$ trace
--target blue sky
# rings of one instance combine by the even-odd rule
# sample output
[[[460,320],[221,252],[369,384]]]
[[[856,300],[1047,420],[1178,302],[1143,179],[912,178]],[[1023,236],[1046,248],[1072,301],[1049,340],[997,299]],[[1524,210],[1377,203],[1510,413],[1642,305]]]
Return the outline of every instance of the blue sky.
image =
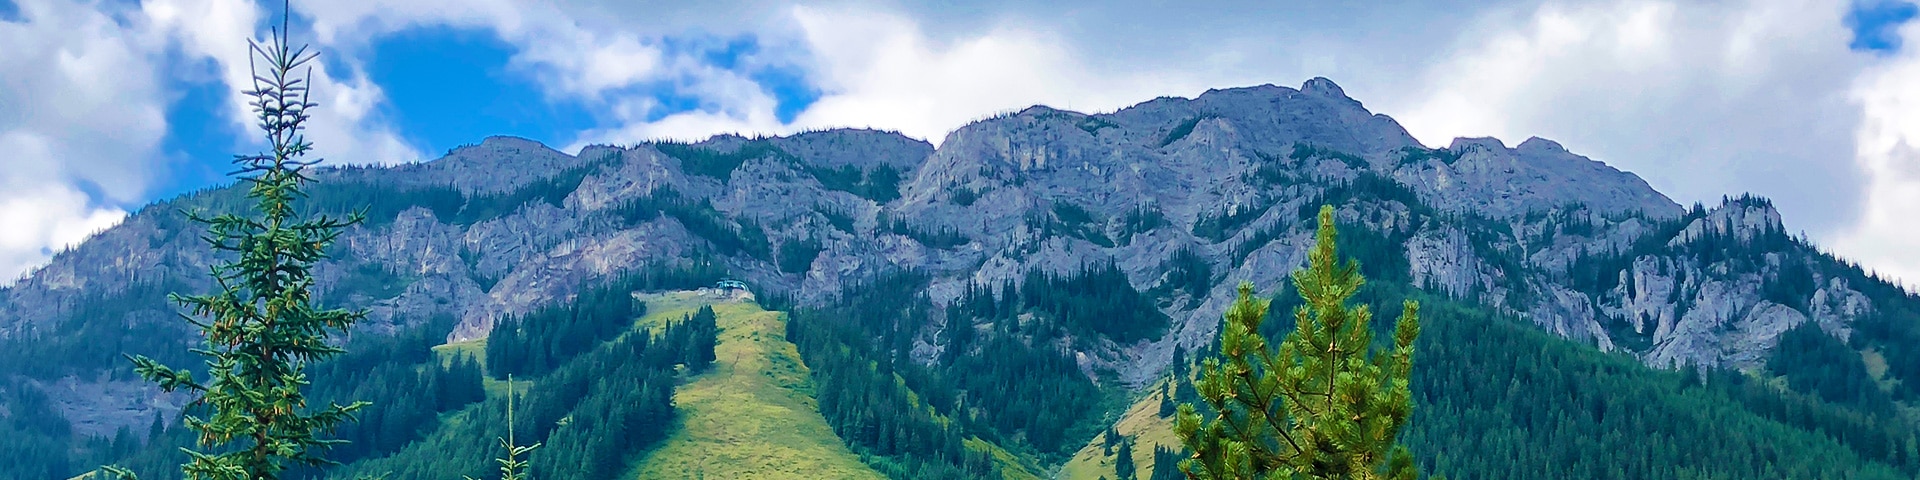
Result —
[[[1913,19],[1920,10],[1920,6],[1908,1],[1890,0],[1870,0],[1854,3],[1847,16],[1847,24],[1854,34],[1853,41],[1848,44],[1851,49],[1889,53],[1897,52],[1901,46],[1901,39],[1898,35],[1898,27]]]
[[[431,159],[457,146],[475,143],[489,135],[522,136],[560,147],[576,140],[580,132],[615,122],[588,100],[549,96],[532,73],[511,64],[517,49],[490,30],[435,25],[411,28],[381,35],[358,55],[370,80],[379,85],[386,98],[379,111],[407,141]],[[169,109],[165,154],[179,162],[153,198],[161,198],[225,182],[226,162],[245,139],[222,108],[230,89],[210,71],[216,68],[211,62],[176,59],[176,71],[167,89],[177,93]],[[786,123],[820,96],[818,90],[807,83],[804,70],[788,65],[749,65],[740,60],[761,50],[752,34],[722,38],[697,32],[659,37],[663,50],[684,54],[712,67],[740,72],[776,99],[775,118]],[[674,78],[627,87],[607,94],[649,98],[660,103],[644,117],[645,121],[703,108],[703,99],[677,91]]]
[[[322,105],[312,136],[327,159],[355,163],[420,162],[491,135],[521,135],[560,148],[739,132],[778,133],[837,126],[885,128],[934,142],[966,121],[1035,104],[1103,112],[1162,95],[1191,96],[1209,89],[1329,76],[1373,110],[1393,116],[1425,143],[1442,146],[1457,136],[1497,136],[1511,145],[1536,134],[1643,177],[1682,204],[1749,191],[1775,199],[1790,226],[1870,266],[1920,280],[1920,229],[1905,221],[1920,212],[1920,147],[1920,56],[1912,45],[1917,7],[1912,0],[1844,0],[1697,2],[1674,0],[1448,0],[1354,4],[1315,2],[980,2],[961,7],[875,0],[796,4],[775,0],[721,1],[682,5],[596,0],[338,0],[294,3],[293,31],[326,52],[318,78]],[[277,24],[279,3],[244,0],[0,0],[0,45],[0,79],[0,233],[0,279],[9,278],[147,202],[223,182],[231,153],[257,148],[229,83],[244,78],[244,58],[235,46]]]

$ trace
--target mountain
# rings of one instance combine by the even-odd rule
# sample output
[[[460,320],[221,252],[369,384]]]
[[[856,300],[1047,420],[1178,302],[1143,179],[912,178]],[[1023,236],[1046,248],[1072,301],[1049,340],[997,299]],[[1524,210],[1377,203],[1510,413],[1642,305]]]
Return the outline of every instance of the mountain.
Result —
[[[1494,138],[1462,138],[1442,149],[1422,146],[1390,117],[1371,112],[1326,78],[1314,78],[1297,89],[1270,85],[1208,91],[1194,98],[1161,98],[1094,116],[1039,106],[970,123],[933,145],[886,131],[837,129],[763,138],[720,136],[700,142],[587,147],[574,156],[525,139],[494,136],[431,161],[392,167],[340,167],[318,171],[308,204],[316,213],[366,212],[319,268],[322,302],[371,312],[359,330],[370,336],[429,335],[435,344],[475,345],[504,320],[535,318],[610,285],[691,288],[698,282],[623,282],[647,272],[691,269],[748,283],[766,307],[793,311],[802,338],[793,342],[819,382],[833,349],[898,371],[908,399],[963,428],[955,439],[1009,464],[1043,471],[1060,466],[1188,358],[1207,349],[1235,284],[1250,280],[1260,292],[1283,293],[1312,239],[1312,213],[1325,203],[1336,206],[1343,251],[1358,258],[1370,282],[1458,307],[1466,317],[1516,320],[1585,347],[1566,361],[1613,373],[1625,358],[1658,369],[1724,371],[1785,385],[1766,394],[1811,402],[1837,418],[1853,415],[1911,426],[1920,370],[1920,298],[1789,233],[1768,200],[1747,196],[1683,208],[1639,178],[1535,137],[1511,147]],[[143,353],[180,366],[197,340],[163,300],[168,291],[206,291],[207,250],[183,210],[232,211],[243,204],[236,188],[219,187],[155,203],[0,291],[0,414],[20,422],[28,411],[54,414],[18,429],[60,438],[110,437],[176,416],[185,401],[131,379],[120,353]],[[994,370],[1031,366],[1062,404],[1037,406],[990,394]],[[1868,461],[1910,469],[1910,433],[1874,454],[1843,441]],[[1840,371],[1790,369],[1781,365],[1836,348]],[[1795,328],[1816,328],[1819,339],[1782,342]],[[1831,389],[1817,379],[1861,376],[1868,380]],[[1513,332],[1508,346],[1558,344]],[[1668,375],[1648,368],[1626,375],[1635,383]],[[853,413],[822,411],[829,424]],[[822,311],[852,320],[835,327]],[[891,455],[857,447],[868,459]],[[1821,431],[1802,423],[1787,432]]]

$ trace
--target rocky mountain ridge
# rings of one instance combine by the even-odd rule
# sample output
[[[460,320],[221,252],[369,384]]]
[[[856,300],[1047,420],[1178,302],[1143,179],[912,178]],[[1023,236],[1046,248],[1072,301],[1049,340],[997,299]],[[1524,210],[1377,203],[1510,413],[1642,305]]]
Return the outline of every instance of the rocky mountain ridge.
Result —
[[[563,301],[587,286],[657,262],[711,261],[770,296],[806,305],[894,272],[915,271],[933,279],[923,293],[939,305],[953,302],[969,289],[1020,281],[1028,271],[1067,273],[1111,262],[1172,321],[1154,338],[1125,341],[1085,334],[1060,342],[1091,376],[1109,372],[1126,385],[1142,385],[1161,375],[1178,345],[1191,349],[1209,342],[1236,283],[1249,280],[1265,293],[1279,290],[1311,242],[1311,212],[1332,203],[1376,281],[1402,281],[1524,317],[1550,331],[1661,366],[1758,367],[1782,331],[1810,320],[1841,339],[1880,302],[1909,301],[1909,297],[1869,296],[1860,284],[1880,281],[1786,233],[1777,212],[1763,198],[1729,198],[1718,206],[1683,208],[1638,178],[1535,137],[1510,148],[1496,138],[1458,139],[1445,148],[1426,148],[1386,115],[1373,113],[1323,77],[1294,88],[1269,85],[1208,91],[1194,98],[1159,98],[1108,114],[1090,115],[1038,106],[972,123],[949,134],[939,147],[890,132],[841,129],[767,138],[720,136],[701,142],[588,147],[573,156],[521,138],[492,137],[436,160],[388,168],[348,167],[320,171],[312,203],[322,213],[366,209],[369,221],[345,234],[321,272],[326,302],[370,310],[367,332],[389,332],[442,314],[459,319],[450,341],[483,337],[498,319]],[[157,202],[0,291],[0,343],[145,332],[141,339],[85,338],[127,351],[191,345],[193,339],[147,291],[161,287],[202,290],[209,255],[180,209],[234,209],[238,193],[224,187]],[[146,422],[155,410],[178,409],[178,402],[156,394],[134,406],[81,394],[55,395],[67,417],[103,431]],[[120,352],[102,350],[63,370],[17,374],[73,393],[125,387],[124,375],[109,374]],[[930,360],[941,352],[940,321],[916,333],[916,354]],[[102,319],[88,305],[128,303]]]

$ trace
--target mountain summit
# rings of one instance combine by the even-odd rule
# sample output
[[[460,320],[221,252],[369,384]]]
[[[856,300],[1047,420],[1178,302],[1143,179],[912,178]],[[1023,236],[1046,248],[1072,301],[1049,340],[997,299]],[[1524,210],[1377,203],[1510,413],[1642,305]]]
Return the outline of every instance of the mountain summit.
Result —
[[[837,129],[777,137],[717,136],[701,142],[588,147],[573,156],[525,139],[494,136],[431,161],[392,167],[341,167],[321,171],[310,204],[323,212],[367,208],[370,220],[339,239],[336,256],[319,268],[324,302],[371,311],[362,328],[373,335],[400,332],[440,317],[454,323],[448,342],[485,338],[497,322],[569,302],[585,290],[651,266],[706,261],[785,305],[819,306],[906,273],[924,278],[911,293],[940,308],[1043,278],[1097,283],[1152,307],[1133,324],[1105,317],[1063,328],[1057,344],[1084,374],[1138,387],[1161,379],[1178,351],[1204,351],[1241,280],[1264,292],[1281,291],[1288,273],[1304,264],[1319,205],[1330,204],[1370,281],[1410,285],[1531,322],[1546,331],[1661,367],[1761,369],[1783,332],[1805,323],[1842,340],[1884,311],[1912,309],[1920,300],[1789,234],[1768,200],[1745,196],[1685,209],[1637,177],[1535,137],[1511,147],[1494,138],[1460,138],[1444,148],[1424,147],[1390,117],[1369,111],[1329,79],[1313,78],[1297,89],[1272,85],[1210,90],[1194,98],[1161,97],[1107,114],[1092,115],[1039,106],[978,121],[952,131],[938,147],[888,131]],[[105,435],[181,406],[114,373],[121,353],[186,348],[196,342],[159,298],[170,290],[203,290],[207,256],[182,209],[232,210],[240,192],[224,186],[147,206],[0,292],[0,343],[16,347],[0,357],[0,374],[34,379],[78,430]],[[974,327],[933,314],[899,334],[915,361],[934,362],[948,354],[950,329]],[[1885,374],[1887,382],[1920,386],[1920,369],[1896,366]]]

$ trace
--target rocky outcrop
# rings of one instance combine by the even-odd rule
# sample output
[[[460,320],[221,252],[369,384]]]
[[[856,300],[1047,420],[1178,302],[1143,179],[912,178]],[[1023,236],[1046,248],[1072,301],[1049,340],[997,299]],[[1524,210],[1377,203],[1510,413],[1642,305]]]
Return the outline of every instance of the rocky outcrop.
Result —
[[[1085,370],[1138,386],[1158,376],[1176,348],[1208,344],[1240,281],[1270,293],[1305,262],[1319,205],[1335,204],[1343,233],[1365,240],[1397,279],[1531,321],[1556,334],[1641,357],[1651,364],[1755,365],[1785,328],[1809,320],[1840,336],[1875,302],[1827,271],[1815,267],[1805,290],[1777,288],[1800,266],[1832,260],[1783,234],[1779,216],[1762,199],[1738,198],[1710,211],[1686,211],[1636,177],[1535,137],[1510,148],[1496,139],[1458,139],[1445,149],[1427,149],[1388,116],[1371,112],[1328,79],[1314,78],[1297,89],[1271,85],[1208,91],[1194,98],[1159,98],[1107,114],[1091,115],[1038,106],[976,122],[949,133],[939,148],[889,131],[829,130],[773,138],[715,137],[693,145],[590,146],[572,155],[524,139],[493,137],[435,160],[402,166],[328,169],[316,173],[321,182],[365,188],[369,201],[402,202],[383,217],[349,231],[319,270],[327,303],[369,310],[368,331],[390,331],[442,314],[460,319],[449,340],[479,339],[501,318],[566,301],[586,287],[654,262],[708,257],[764,292],[811,304],[890,272],[915,271],[931,278],[924,295],[941,305],[973,286],[1017,282],[1030,270],[1061,272],[1111,261],[1138,290],[1150,292],[1173,323],[1163,337],[1124,344],[1100,337],[1063,342]],[[27,340],[68,321],[77,302],[164,280],[198,290],[211,257],[177,209],[232,206],[234,190],[218,188],[147,207],[0,293],[0,342]],[[770,254],[720,250],[713,229],[746,231],[750,225],[774,249],[805,240],[820,250],[799,272],[779,269]],[[137,416],[85,413],[114,407],[81,398],[118,386],[76,379],[41,382],[42,388],[66,389],[69,417],[110,427]],[[669,191],[698,210],[703,227],[674,216],[628,217],[622,208]],[[1207,265],[1203,286],[1171,286],[1166,266],[1183,253]],[[480,213],[409,198],[427,190],[502,203]],[[940,350],[938,321],[917,333],[916,358],[935,358]],[[129,322],[166,321],[169,307],[157,305]],[[178,408],[154,399],[149,409]]]

